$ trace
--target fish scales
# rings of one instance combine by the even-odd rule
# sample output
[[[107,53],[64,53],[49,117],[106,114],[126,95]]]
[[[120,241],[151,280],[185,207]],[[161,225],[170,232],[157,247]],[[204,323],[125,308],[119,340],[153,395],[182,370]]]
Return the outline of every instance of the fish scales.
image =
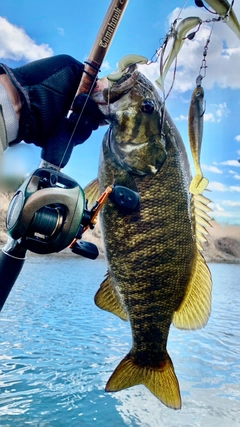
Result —
[[[178,381],[167,348],[169,329],[172,322],[181,328],[192,329],[204,326],[209,315],[209,299],[211,284],[209,272],[197,247],[195,211],[192,205],[192,196],[189,191],[191,175],[184,145],[178,132],[166,110],[163,130],[161,123],[162,118],[161,101],[156,91],[146,78],[139,73],[138,78],[134,78],[134,82],[127,92],[125,84],[123,96],[106,106],[99,105],[111,125],[104,139],[99,171],[99,181],[101,193],[109,184],[122,185],[140,193],[140,204],[133,213],[117,207],[111,200],[105,204],[101,212],[100,218],[111,289],[115,289],[115,296],[127,314],[131,325],[133,344],[131,350],[114,371],[106,386],[106,391],[116,391],[142,383],[166,405],[176,409],[182,407]],[[146,113],[142,103],[147,99],[152,101],[153,109]],[[95,300],[98,306],[107,309],[101,301],[101,286]],[[205,197],[198,197],[198,206],[201,200],[203,212],[206,205]],[[199,278],[202,274],[203,284]]]
[[[165,352],[168,332],[172,319],[172,314],[178,307],[184,295],[189,279],[193,258],[192,254],[195,250],[189,212],[189,202],[186,196],[184,204],[178,188],[177,193],[175,183],[179,173],[175,163],[175,158],[170,156],[160,172],[154,177],[134,178],[140,194],[141,205],[140,218],[137,222],[131,222],[131,216],[119,215],[115,206],[109,204],[105,206],[102,215],[102,227],[105,246],[111,273],[123,298],[124,305],[128,307],[128,311],[133,332],[133,340],[136,344],[133,348],[134,355],[143,362],[159,364],[161,357],[152,353],[157,341],[160,353]],[[158,325],[154,334],[149,334],[149,317],[151,317],[151,324],[157,325],[162,322],[166,323],[165,332],[161,337],[162,326]],[[110,176],[107,177],[107,181],[115,179],[116,184],[115,174],[111,175],[114,169],[112,164]],[[144,303],[140,312],[138,305]],[[142,275],[136,278],[139,269]],[[142,354],[144,347],[148,355]],[[103,182],[105,187],[107,182]],[[164,312],[164,316],[160,313]],[[152,351],[148,351],[150,347]]]

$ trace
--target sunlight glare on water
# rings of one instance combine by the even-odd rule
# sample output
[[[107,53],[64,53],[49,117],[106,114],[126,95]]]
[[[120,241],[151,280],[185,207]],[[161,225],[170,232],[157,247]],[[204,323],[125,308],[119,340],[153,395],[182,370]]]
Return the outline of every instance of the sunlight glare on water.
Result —
[[[137,427],[191,427],[195,426],[224,427],[236,427],[240,425],[240,342],[239,313],[240,309],[239,292],[240,265],[220,264],[211,264],[214,285],[212,314],[207,326],[199,331],[180,331],[171,327],[168,347],[180,384],[183,406],[181,411],[174,411],[165,407],[142,385],[113,394],[104,393],[105,384],[116,366],[131,348],[131,333],[129,323],[122,321],[111,314],[100,310],[94,304],[94,295],[106,272],[106,263],[100,259],[92,261],[73,256],[67,257],[56,256],[38,257],[29,257],[9,298],[0,315],[0,427],[10,427],[27,425],[37,427],[90,427],[95,425],[99,427]]]

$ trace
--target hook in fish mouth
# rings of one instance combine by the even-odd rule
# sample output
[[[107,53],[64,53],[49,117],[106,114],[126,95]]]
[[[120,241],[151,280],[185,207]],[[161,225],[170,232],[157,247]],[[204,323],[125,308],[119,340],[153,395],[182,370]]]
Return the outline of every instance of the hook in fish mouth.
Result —
[[[136,64],[145,64],[149,61],[146,57],[132,54],[124,56],[119,62],[118,65],[118,70],[115,72],[110,74],[99,80],[95,89],[92,94],[92,98],[100,105],[108,105],[117,101],[123,95],[129,91],[138,79],[138,72],[136,68]]]
[[[138,78],[138,73],[136,69],[136,64],[145,64],[149,61],[146,57],[133,54],[124,56],[119,62],[118,65],[118,69],[116,72],[112,73],[107,76],[107,80],[109,81],[108,90],[107,88],[103,90],[103,96],[109,104],[117,101],[121,96],[129,91],[136,82]]]
[[[110,84],[108,88],[103,89],[103,97],[108,104],[110,103],[110,104],[115,102],[119,99],[125,94],[130,91],[137,81],[139,76],[139,71],[135,70],[131,73],[127,73],[121,77],[118,81],[113,83],[114,84]]]

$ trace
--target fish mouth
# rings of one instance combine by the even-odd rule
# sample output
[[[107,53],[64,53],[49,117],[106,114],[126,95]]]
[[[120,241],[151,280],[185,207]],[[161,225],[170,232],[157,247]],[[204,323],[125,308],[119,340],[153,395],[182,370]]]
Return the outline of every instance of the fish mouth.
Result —
[[[135,70],[131,73],[129,68],[129,72],[125,74],[116,82],[111,82],[105,77],[99,81],[99,86],[97,86],[91,96],[93,100],[97,103],[100,109],[102,108],[100,107],[115,103],[117,101],[124,95],[128,93],[137,82],[139,75],[139,71]]]

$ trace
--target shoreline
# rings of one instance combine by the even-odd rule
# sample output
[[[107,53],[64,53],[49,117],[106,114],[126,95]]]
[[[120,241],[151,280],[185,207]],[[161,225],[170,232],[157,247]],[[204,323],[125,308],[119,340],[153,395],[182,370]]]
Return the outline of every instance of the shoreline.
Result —
[[[240,226],[226,225],[222,225],[213,219],[208,228],[208,233],[206,237],[207,241],[203,245],[203,249],[202,253],[204,256],[207,263],[217,263],[240,264]],[[11,198],[11,194],[0,192],[0,204],[1,208],[0,213],[0,248],[3,247],[6,242],[8,237],[5,224],[7,211]],[[94,243],[98,247],[99,253],[98,258],[105,259],[100,227],[99,222],[93,230],[87,230],[83,237],[83,241]],[[67,248],[62,251],[57,253],[47,254],[50,256],[59,256],[63,257],[76,256],[78,255],[72,253],[70,249]],[[28,251],[29,256],[39,256],[39,255]]]

